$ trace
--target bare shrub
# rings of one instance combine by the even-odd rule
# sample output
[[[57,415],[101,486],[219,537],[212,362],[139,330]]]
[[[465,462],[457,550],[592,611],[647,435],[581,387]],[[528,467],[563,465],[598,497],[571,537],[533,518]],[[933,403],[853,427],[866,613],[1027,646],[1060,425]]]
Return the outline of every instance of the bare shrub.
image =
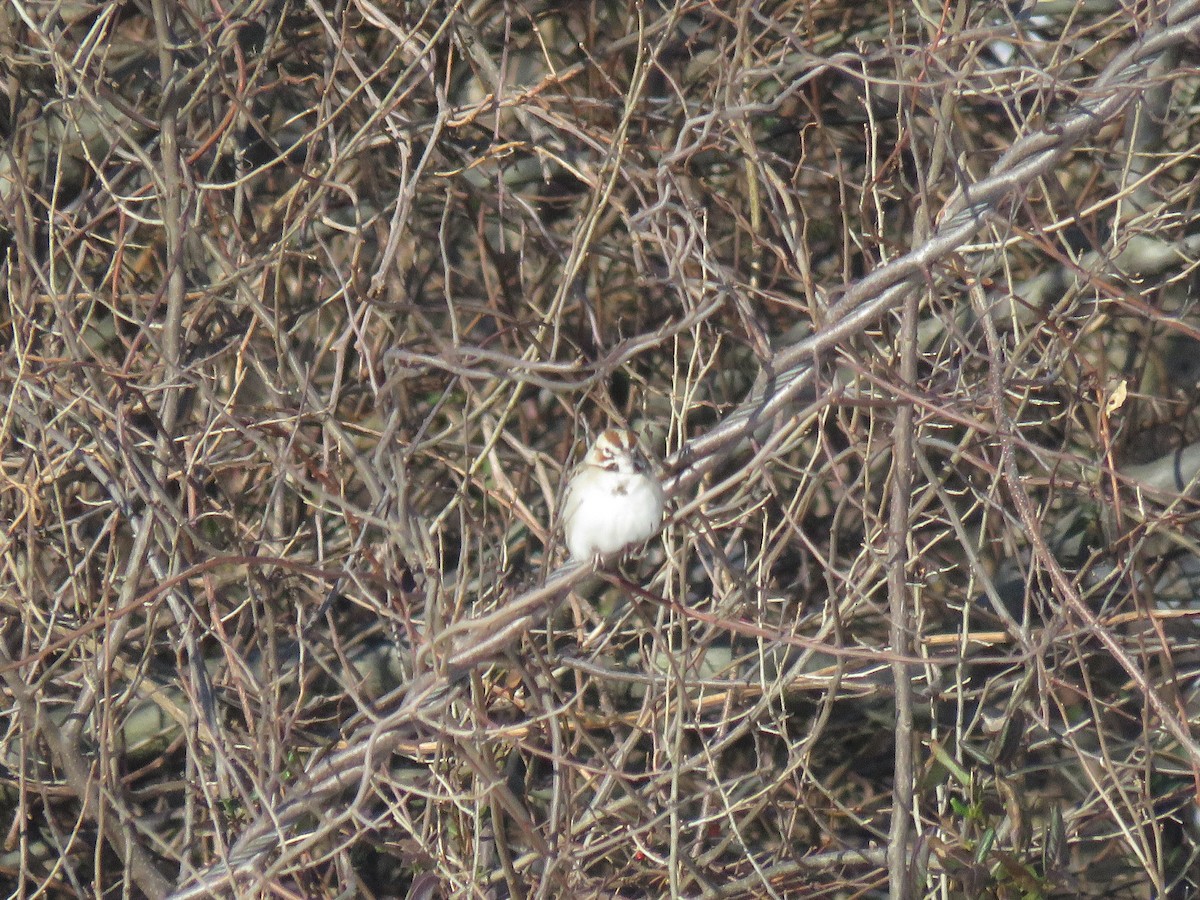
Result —
[[[15,895],[284,896],[1185,896],[1195,892],[1200,748],[1195,739],[1198,425],[1195,55],[1200,3],[1043,2],[1024,12],[993,4],[602,2],[172,4],[14,3],[4,8],[7,103],[0,174],[7,346],[3,376],[4,806],[10,826],[0,866]],[[661,538],[599,574],[564,565],[555,505],[588,438],[611,423],[633,426],[661,457],[672,510]]]

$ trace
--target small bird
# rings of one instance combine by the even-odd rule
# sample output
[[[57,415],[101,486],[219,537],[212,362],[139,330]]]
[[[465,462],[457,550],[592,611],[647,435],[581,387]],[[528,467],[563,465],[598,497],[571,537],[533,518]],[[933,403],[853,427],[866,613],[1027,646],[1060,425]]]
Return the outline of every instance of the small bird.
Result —
[[[626,429],[609,429],[600,434],[573,475],[566,489],[563,516],[565,540],[570,556],[575,560],[587,562],[622,551],[653,536],[662,524],[664,497],[660,482],[633,432]]]

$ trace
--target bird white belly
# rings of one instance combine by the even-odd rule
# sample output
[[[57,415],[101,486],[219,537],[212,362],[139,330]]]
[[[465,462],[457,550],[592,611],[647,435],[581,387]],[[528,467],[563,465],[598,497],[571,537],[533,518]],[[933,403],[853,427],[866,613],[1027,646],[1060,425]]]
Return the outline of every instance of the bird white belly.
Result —
[[[568,550],[574,559],[587,560],[595,556],[615,553],[647,539],[658,529],[662,514],[662,499],[656,485],[644,476],[607,473],[603,486],[588,491],[587,496],[575,511],[565,535]]]

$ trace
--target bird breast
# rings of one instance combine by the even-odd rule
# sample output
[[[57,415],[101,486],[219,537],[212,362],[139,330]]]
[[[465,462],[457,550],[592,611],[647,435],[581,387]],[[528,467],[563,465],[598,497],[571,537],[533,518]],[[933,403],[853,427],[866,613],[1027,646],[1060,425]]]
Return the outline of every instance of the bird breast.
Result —
[[[564,514],[566,543],[571,556],[578,560],[589,560],[595,556],[612,554],[647,539],[656,532],[661,522],[663,505],[662,490],[655,478],[642,474],[631,474],[593,469],[581,484],[574,485]]]

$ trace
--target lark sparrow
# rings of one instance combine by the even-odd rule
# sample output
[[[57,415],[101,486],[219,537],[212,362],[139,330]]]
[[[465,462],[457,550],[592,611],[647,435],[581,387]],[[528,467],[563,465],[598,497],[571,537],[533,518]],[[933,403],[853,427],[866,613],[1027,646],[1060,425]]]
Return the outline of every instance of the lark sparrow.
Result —
[[[664,506],[664,497],[661,485],[633,432],[625,429],[609,429],[600,434],[573,475],[566,490],[563,517],[566,545],[573,559],[585,562],[624,550],[651,537],[661,525]]]

